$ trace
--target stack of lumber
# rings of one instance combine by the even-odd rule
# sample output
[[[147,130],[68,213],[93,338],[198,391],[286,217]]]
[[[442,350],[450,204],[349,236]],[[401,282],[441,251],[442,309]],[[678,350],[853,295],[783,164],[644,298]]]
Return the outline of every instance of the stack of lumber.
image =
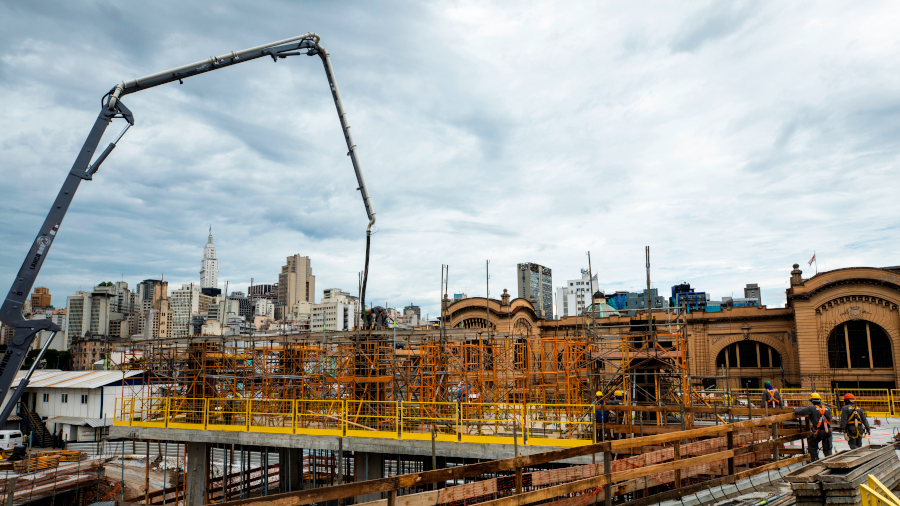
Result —
[[[58,466],[60,461],[59,456],[42,456],[38,455],[19,461],[13,463],[13,470],[19,474],[40,471],[50,469]]]
[[[88,459],[88,455],[87,452],[63,450],[52,450],[50,451],[42,451],[37,453],[38,456],[58,456],[60,462],[75,462]]]
[[[869,475],[873,475],[890,489],[900,484],[900,463],[893,444],[867,446],[859,449],[839,453],[825,459],[814,462],[786,476],[785,480],[790,483],[797,506],[852,505],[861,505],[859,485],[867,481]]]

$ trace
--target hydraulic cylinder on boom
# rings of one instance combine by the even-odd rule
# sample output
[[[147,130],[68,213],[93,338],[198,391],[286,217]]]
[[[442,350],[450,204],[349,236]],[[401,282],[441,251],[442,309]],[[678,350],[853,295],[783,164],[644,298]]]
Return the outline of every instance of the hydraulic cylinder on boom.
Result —
[[[6,397],[36,335],[42,331],[50,331],[51,335],[34,362],[37,363],[60,328],[49,319],[26,320],[21,312],[77,190],[82,181],[90,181],[130,127],[134,125],[133,113],[122,103],[122,98],[132,93],[234,65],[267,56],[275,61],[296,55],[319,56],[322,62],[345,139],[367,216],[365,265],[361,296],[361,301],[364,307],[372,226],[375,222],[375,215],[360,165],[359,160],[328,53],[320,44],[320,37],[313,32],[302,35],[230,53],[117,84],[103,97],[99,114],[17,275],[7,296],[0,308],[0,322],[15,329],[14,336],[0,362],[0,401]],[[124,119],[126,123],[120,134],[95,158],[97,149],[104,132],[114,119]],[[17,388],[0,414],[0,427],[4,424],[17,404],[33,371],[32,367]]]

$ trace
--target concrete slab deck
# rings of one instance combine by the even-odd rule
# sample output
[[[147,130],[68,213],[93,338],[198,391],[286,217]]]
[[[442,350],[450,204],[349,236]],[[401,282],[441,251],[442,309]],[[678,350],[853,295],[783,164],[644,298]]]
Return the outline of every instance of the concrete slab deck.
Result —
[[[225,444],[231,444],[277,448],[297,448],[337,450],[339,437],[333,436],[302,435],[221,431],[210,431],[186,429],[111,426],[109,438],[133,438],[147,440]],[[431,441],[354,437],[343,437],[343,447],[345,451],[426,456],[431,457]],[[435,441],[435,452],[438,457],[473,458],[488,460],[495,460],[515,457],[513,445],[481,443],[467,443]],[[520,455],[540,453],[561,449],[557,447],[539,446],[521,446],[517,447]],[[570,464],[590,464],[593,458],[589,455],[565,460],[560,462]],[[597,453],[595,462],[602,462],[602,454]]]

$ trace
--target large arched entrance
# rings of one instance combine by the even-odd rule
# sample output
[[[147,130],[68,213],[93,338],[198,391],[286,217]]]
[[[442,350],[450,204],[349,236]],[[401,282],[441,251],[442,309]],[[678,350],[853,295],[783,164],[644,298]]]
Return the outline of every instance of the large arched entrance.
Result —
[[[763,383],[767,379],[777,385],[773,379],[782,375],[782,356],[776,349],[764,343],[752,340],[741,340],[733,343],[723,348],[717,355],[716,366],[726,368],[733,377],[739,378],[739,385],[743,388],[761,388]]]
[[[852,320],[836,325],[828,337],[828,358],[829,366],[833,369],[866,369],[893,368],[893,356],[891,342],[887,333],[882,327],[875,323],[863,320]]]

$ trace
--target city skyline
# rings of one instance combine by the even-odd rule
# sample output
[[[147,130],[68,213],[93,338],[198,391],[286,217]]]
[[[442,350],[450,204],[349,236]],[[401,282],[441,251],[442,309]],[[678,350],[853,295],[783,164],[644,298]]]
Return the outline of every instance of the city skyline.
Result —
[[[593,291],[605,292],[609,295],[617,291],[627,291],[641,293],[646,289],[646,285],[642,286],[631,286],[627,287],[621,282],[610,280],[605,281],[598,278],[598,272],[595,270],[593,278]],[[553,301],[553,313],[548,312],[547,319],[558,318],[568,315],[562,311],[562,303],[558,301],[557,295],[567,288],[568,283],[575,280],[564,281],[562,285],[554,284],[550,285],[550,297]],[[159,280],[171,285],[172,287],[168,292],[169,296],[174,295],[179,286],[187,286],[194,285],[196,290],[203,288],[203,271],[201,269],[199,283],[195,280],[181,281],[173,281],[167,278],[161,273]],[[230,296],[233,293],[242,293],[244,284],[240,281],[236,282],[229,280],[222,280],[217,282],[217,288],[222,289],[222,294]],[[202,265],[210,265],[206,263],[209,259],[209,253],[212,252],[212,259],[216,268],[216,277],[218,274],[218,262],[216,258],[216,247],[212,241],[211,229],[203,249],[203,260]],[[709,299],[716,298],[731,298],[735,292],[741,294],[740,290],[746,291],[747,287],[733,287],[729,290],[726,290],[713,294],[707,291],[707,296]],[[316,276],[312,275],[312,295],[313,300],[309,302],[314,304],[319,303],[323,294],[327,294],[328,291],[336,287],[333,285],[326,285],[332,288],[322,288],[317,294],[315,287],[315,280]],[[278,286],[277,282],[273,283],[269,283],[267,279],[259,280],[261,279],[250,278],[246,283],[248,289],[245,295],[250,296],[249,289],[252,283],[256,285]],[[104,281],[97,281],[95,284],[79,285],[79,289],[71,294],[63,294],[62,297],[70,297],[79,292],[85,291],[90,292],[97,285]],[[388,305],[389,301],[380,301],[369,296],[367,306],[383,304]],[[758,293],[768,293],[773,291],[770,287],[762,286],[752,288]],[[295,256],[302,259],[307,258],[308,265],[312,264],[312,258],[296,254],[287,258],[290,262]],[[665,293],[670,287],[659,286],[655,283],[651,283],[653,289],[661,289],[661,293]],[[530,264],[516,264],[515,269],[517,277],[521,275],[522,265],[532,265]],[[490,299],[500,300],[500,296],[493,290]],[[774,304],[770,303],[767,307],[783,307],[783,303],[774,302]],[[394,309],[402,310],[402,302],[391,306]],[[416,305],[420,307],[429,307],[429,302],[421,303],[417,302]],[[483,297],[486,295],[474,292],[470,297]],[[587,269],[581,269],[581,275],[587,280],[586,276]],[[437,315],[439,311],[439,305],[435,304],[435,310],[433,315]],[[584,307],[585,301],[583,300],[578,303],[579,309]],[[590,295],[585,295],[586,303],[590,303]],[[36,286],[35,289],[47,290],[47,288],[42,286]],[[806,271],[808,276],[812,276],[815,272]],[[283,273],[274,276],[277,280],[279,276],[284,277]],[[451,289],[448,293],[455,293],[460,292]],[[355,297],[359,294],[347,293]],[[141,282],[135,281],[135,287]],[[580,315],[580,309],[574,313]],[[685,279],[679,278],[681,283]],[[284,265],[279,268],[284,270]],[[517,287],[521,282],[520,280],[517,284]],[[121,280],[128,282],[124,278]],[[703,288],[698,286],[698,290]],[[345,289],[345,287],[340,287],[340,289]],[[568,314],[570,317],[574,314]],[[752,277],[752,273],[748,274]]]

